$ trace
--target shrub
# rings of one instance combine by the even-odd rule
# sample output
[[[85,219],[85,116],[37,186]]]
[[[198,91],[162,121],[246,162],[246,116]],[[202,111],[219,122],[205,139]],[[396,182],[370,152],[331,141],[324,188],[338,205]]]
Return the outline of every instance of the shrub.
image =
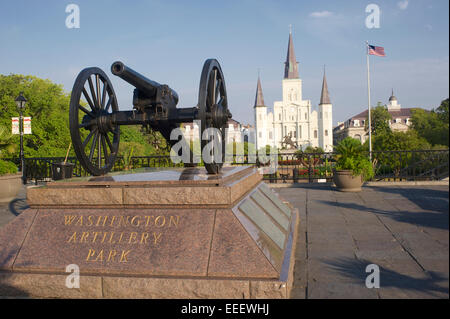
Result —
[[[336,160],[335,170],[351,170],[354,176],[361,175],[363,176],[364,180],[369,180],[373,178],[374,174],[373,168],[371,163],[365,154],[365,150],[360,141],[350,137],[347,137],[338,144],[335,149],[337,155],[335,156]]]
[[[0,175],[11,174],[13,174],[17,173],[18,170],[17,166],[13,163],[9,161],[0,160]]]

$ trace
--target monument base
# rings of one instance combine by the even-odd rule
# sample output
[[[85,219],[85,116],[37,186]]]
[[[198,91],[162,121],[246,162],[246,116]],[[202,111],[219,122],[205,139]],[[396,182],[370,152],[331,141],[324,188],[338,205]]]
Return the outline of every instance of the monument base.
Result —
[[[0,230],[0,296],[51,298],[288,298],[292,287],[295,243],[297,234],[298,212],[284,202],[261,181],[261,176],[253,167],[225,167],[219,176],[207,175],[205,170],[199,168],[155,170],[146,170],[129,174],[113,174],[103,177],[65,180],[49,183],[45,186],[29,188],[27,194],[29,208]]]

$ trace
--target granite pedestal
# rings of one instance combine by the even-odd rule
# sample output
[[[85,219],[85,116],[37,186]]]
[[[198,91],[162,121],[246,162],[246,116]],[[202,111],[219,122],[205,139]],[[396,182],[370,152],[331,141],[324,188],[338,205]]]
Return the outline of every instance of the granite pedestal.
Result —
[[[103,177],[77,178],[49,183],[45,186],[28,188],[27,193],[28,209],[0,230],[0,296],[16,296],[50,298],[288,298],[293,278],[294,246],[299,213],[278,197],[261,179],[261,175],[253,167],[225,167],[219,176],[207,175],[203,168],[148,170],[123,174],[110,174]],[[66,272],[69,265],[76,265],[80,272],[80,288],[67,288],[66,281],[71,272]]]

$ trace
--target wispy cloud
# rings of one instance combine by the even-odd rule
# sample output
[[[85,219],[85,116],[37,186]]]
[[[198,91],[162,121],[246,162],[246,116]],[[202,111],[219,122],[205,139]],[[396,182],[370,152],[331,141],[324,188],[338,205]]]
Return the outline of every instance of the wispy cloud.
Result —
[[[321,11],[313,12],[308,15],[311,17],[318,18],[322,18],[332,16],[333,14],[333,12],[328,11],[324,10],[326,11]]]
[[[401,0],[403,1],[399,1],[397,4],[398,7],[402,10],[406,10],[409,4],[409,0]]]

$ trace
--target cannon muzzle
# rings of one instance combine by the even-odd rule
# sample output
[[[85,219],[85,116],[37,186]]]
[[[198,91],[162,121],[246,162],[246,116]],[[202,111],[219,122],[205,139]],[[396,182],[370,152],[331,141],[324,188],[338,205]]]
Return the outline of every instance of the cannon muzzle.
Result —
[[[130,68],[125,65],[122,62],[118,61],[112,64],[111,69],[112,74],[116,75],[132,85],[140,91],[150,98],[154,97],[156,95],[157,91],[162,85],[159,83],[151,80],[142,75]],[[175,101],[175,105],[178,101],[178,94],[172,89],[170,89],[172,96]]]

